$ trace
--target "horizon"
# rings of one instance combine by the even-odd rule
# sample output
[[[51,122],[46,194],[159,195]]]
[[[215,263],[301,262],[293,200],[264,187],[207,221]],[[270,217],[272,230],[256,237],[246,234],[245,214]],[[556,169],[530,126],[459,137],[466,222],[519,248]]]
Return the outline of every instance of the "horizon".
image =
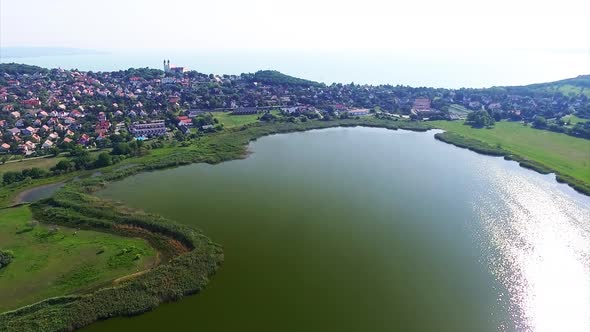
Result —
[[[51,1],[23,0],[0,2],[0,62],[18,62],[49,67],[99,71],[123,70],[132,67],[161,68],[161,58],[203,73],[234,74],[270,69],[324,83],[396,84],[450,88],[480,88],[548,82],[590,73],[590,3],[584,0],[566,0],[559,6],[548,0],[539,1],[527,0],[516,3],[506,0],[496,2],[455,0],[442,3],[432,0],[422,0],[409,3],[392,3],[378,0],[337,2],[332,0],[318,2],[309,0],[277,4],[268,0],[241,1],[224,0],[213,3],[201,1],[187,3],[177,0],[171,0],[163,4],[153,0],[120,2],[105,0],[99,5],[89,5],[70,0]],[[50,58],[10,57],[4,54],[11,49],[29,50],[50,49],[68,49],[82,52],[55,55]],[[90,51],[105,52],[101,58]],[[93,16],[84,15],[91,9]]]
[[[10,47],[0,49],[0,63],[20,63],[49,68],[77,69],[83,71],[106,72],[138,68],[162,69],[162,60],[169,59],[173,65],[184,66],[201,73],[221,75],[236,75],[264,70],[276,70],[288,75],[320,82],[329,85],[333,83],[371,85],[402,85],[453,89],[468,88],[487,88],[501,86],[517,86],[556,81],[590,74],[590,61],[586,66],[586,49],[576,49],[560,51],[535,49],[491,52],[479,50],[462,50],[461,55],[456,55],[457,50],[421,50],[383,51],[372,53],[360,51],[343,54],[333,51],[310,52],[277,50],[273,51],[245,50],[232,52],[224,51],[203,51],[199,52],[151,50],[129,50],[123,51],[46,47]],[[485,64],[492,58],[497,64]],[[535,69],[543,66],[543,71]]]

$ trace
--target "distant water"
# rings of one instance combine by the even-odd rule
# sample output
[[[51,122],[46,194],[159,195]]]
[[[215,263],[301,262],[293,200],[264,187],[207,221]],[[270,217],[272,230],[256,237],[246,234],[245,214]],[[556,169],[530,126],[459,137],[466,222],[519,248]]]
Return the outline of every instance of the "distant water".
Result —
[[[394,52],[320,52],[222,51],[218,52],[204,51],[113,51],[90,54],[60,54],[52,51],[51,56],[43,56],[36,52],[27,57],[20,49],[20,57],[6,57],[10,52],[4,51],[0,57],[0,62],[12,62],[32,64],[47,67],[76,68],[81,70],[106,71],[125,69],[132,67],[144,67],[161,68],[163,59],[170,59],[172,63],[205,73],[226,74],[237,74],[265,69],[274,69],[295,76],[327,83],[385,84],[455,88],[464,87],[486,87],[504,85],[517,85],[552,81],[590,73],[590,55],[588,50],[509,50],[501,51],[479,50],[413,50]]]
[[[590,199],[555,181],[554,175],[541,175],[502,158],[481,155],[434,140],[433,134],[370,128],[336,128],[260,138],[249,146],[253,152],[248,158],[215,165],[198,164],[155,172],[143,173],[111,184],[100,194],[199,228],[225,248],[225,263],[202,294],[164,305],[140,317],[111,319],[91,326],[86,331],[162,331],[168,329],[183,331],[399,331],[590,332]]]

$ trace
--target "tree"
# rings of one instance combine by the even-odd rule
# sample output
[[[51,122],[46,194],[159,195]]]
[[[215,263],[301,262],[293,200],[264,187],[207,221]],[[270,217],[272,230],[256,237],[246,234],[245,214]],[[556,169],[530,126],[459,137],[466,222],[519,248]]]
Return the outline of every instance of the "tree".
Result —
[[[73,167],[70,161],[66,160],[61,160],[50,170],[54,172],[59,174],[69,172],[73,169]]]
[[[276,116],[268,112],[269,113],[266,113],[260,117],[260,121],[264,121],[267,122],[272,121],[276,119]]]
[[[112,164],[112,160],[111,155],[110,156],[107,152],[103,152],[99,154],[97,159],[94,163],[94,167],[97,168],[105,167],[110,165]]]
[[[547,121],[544,117],[540,116],[536,116],[534,120],[533,121],[533,126],[536,128],[546,128],[547,126]]]
[[[23,169],[21,173],[22,173],[22,178],[26,178],[29,177],[35,179],[41,178],[46,176],[48,172],[45,170],[35,167],[34,167],[30,169]]]
[[[127,155],[131,153],[131,149],[128,143],[123,142],[121,143],[115,144],[111,152],[111,154],[116,155]]]
[[[0,250],[0,269],[8,265],[12,260],[14,256],[13,252],[9,250]]]
[[[76,169],[78,170],[90,168],[91,165],[92,167],[92,158],[88,152],[88,151],[84,150],[85,153],[80,154],[73,159],[73,163],[74,163]]]
[[[490,115],[487,111],[483,110],[478,110],[480,111],[475,111],[468,114],[467,118],[466,123],[471,125],[473,127],[481,128],[485,127],[489,127],[493,126],[495,122],[494,118],[490,116]]]
[[[57,147],[53,146],[55,147],[53,147],[49,150],[49,154],[54,157],[59,155],[60,151]]]
[[[22,173],[13,171],[8,171],[3,174],[3,183],[7,185],[12,183],[17,182],[22,180]]]

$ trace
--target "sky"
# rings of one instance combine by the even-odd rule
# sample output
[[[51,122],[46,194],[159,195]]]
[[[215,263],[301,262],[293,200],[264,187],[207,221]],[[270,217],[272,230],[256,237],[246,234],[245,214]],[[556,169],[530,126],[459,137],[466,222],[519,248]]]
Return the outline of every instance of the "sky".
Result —
[[[515,49],[590,50],[590,1],[586,0],[408,0],[404,1],[366,0],[359,1],[337,0],[253,0],[203,0],[191,1],[167,0],[108,0],[92,1],[70,0],[0,0],[0,47],[68,47],[100,50],[143,49],[189,49],[222,50],[233,49],[321,51],[351,50],[450,49]]]

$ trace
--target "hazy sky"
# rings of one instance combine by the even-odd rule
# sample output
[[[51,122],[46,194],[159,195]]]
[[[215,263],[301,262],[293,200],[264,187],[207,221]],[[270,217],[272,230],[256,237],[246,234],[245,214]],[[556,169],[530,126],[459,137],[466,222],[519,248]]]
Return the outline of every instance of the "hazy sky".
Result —
[[[155,48],[186,49],[274,49],[327,50],[363,49],[388,50],[426,48],[499,49],[526,48],[560,49],[590,49],[590,0],[408,0],[404,1],[368,0],[355,1],[339,0],[254,0],[209,0],[205,1],[151,0],[105,0],[93,1],[71,0],[0,0],[0,47],[22,46],[69,47],[99,49]]]

